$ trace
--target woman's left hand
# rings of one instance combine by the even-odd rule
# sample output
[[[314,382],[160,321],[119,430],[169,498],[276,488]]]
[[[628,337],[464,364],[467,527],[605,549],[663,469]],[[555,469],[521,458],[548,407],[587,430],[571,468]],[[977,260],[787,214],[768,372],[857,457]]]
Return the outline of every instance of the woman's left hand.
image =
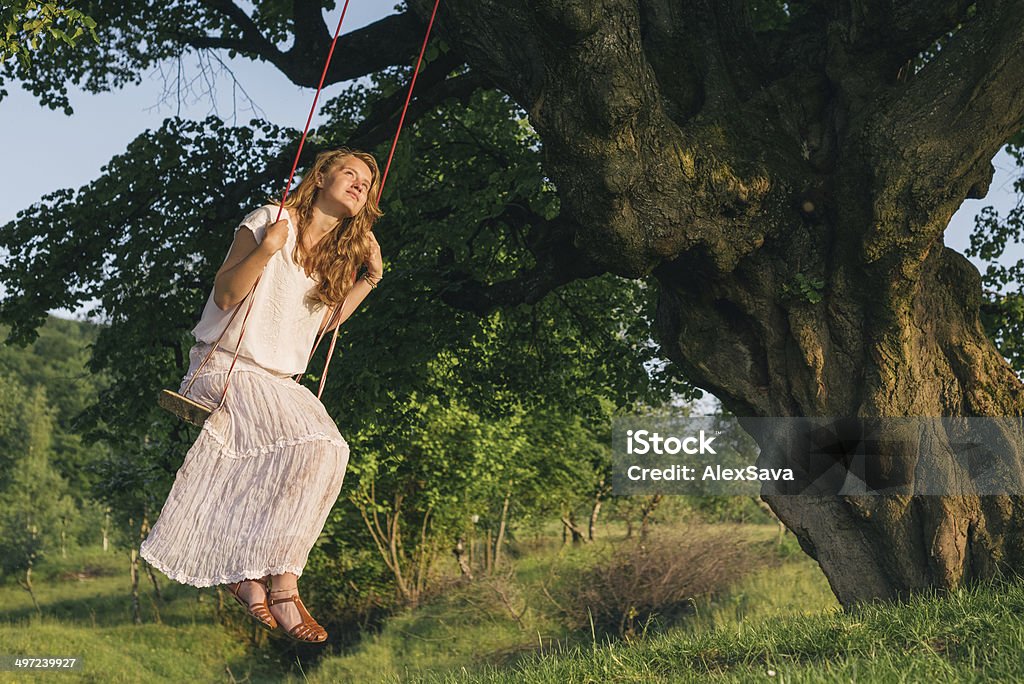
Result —
[[[371,241],[370,252],[365,263],[367,269],[367,273],[372,277],[381,277],[383,269],[382,255],[380,246],[372,230],[369,235]]]

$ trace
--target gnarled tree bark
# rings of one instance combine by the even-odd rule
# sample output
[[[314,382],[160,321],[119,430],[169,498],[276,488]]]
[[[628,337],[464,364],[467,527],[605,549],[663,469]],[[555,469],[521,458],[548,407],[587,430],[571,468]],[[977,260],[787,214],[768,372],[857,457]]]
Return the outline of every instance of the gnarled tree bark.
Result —
[[[547,226],[562,247],[557,258],[586,273],[605,271],[632,278],[654,273],[661,287],[655,332],[670,359],[739,416],[1021,416],[1024,405],[1020,381],[984,333],[978,317],[981,292],[978,272],[964,257],[943,246],[942,233],[964,198],[984,196],[993,171],[989,160],[1024,124],[1024,2],[1007,0],[888,3],[873,2],[813,3],[782,29],[754,32],[740,0],[681,3],[664,0],[447,0],[438,29],[471,66],[518,100],[543,141],[547,171],[559,188],[563,214]],[[1024,571],[1024,506],[1019,496],[845,496],[826,491],[814,496],[766,496],[770,506],[822,568],[843,605],[901,596],[926,587],[948,588],[1004,571]],[[466,282],[452,302],[481,311],[538,290],[513,281],[489,286]],[[921,442],[879,455],[888,470],[911,480]],[[410,5],[423,16],[431,3],[418,0]],[[941,43],[929,60],[913,58]]]

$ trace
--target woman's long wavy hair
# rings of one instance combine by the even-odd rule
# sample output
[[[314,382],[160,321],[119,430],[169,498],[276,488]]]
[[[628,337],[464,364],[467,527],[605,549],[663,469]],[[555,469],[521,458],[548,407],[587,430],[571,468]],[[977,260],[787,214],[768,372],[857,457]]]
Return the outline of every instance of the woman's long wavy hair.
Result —
[[[358,270],[370,253],[371,240],[369,235],[376,220],[383,215],[378,203],[380,172],[375,158],[369,153],[344,147],[321,152],[295,189],[290,193],[284,204],[296,228],[298,237],[292,256],[295,264],[305,264],[318,284],[310,297],[332,307],[341,303],[355,282]],[[371,170],[371,181],[363,208],[354,216],[340,220],[331,232],[319,241],[310,254],[306,254],[303,248],[305,233],[312,219],[312,209],[321,189],[316,184],[320,175],[325,180],[336,167],[352,156],[364,162]],[[271,202],[279,206],[279,199]]]

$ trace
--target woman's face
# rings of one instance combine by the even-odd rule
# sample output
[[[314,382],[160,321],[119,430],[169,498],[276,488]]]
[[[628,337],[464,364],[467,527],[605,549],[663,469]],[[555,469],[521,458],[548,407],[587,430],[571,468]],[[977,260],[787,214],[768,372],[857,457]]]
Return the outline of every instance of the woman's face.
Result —
[[[337,163],[326,173],[321,182],[319,199],[327,202],[340,213],[347,216],[354,216],[362,210],[366,202],[372,178],[371,171],[367,164],[355,156],[350,156]]]

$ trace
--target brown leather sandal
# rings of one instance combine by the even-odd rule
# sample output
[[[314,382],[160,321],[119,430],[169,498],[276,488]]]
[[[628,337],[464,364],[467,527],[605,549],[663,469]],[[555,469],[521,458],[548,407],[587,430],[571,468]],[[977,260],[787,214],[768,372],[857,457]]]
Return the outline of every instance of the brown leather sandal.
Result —
[[[296,641],[317,643],[325,641],[328,637],[326,630],[313,619],[296,593],[288,597],[269,599],[269,606],[290,601],[294,602],[300,613],[301,622],[286,631],[283,626],[278,623],[280,629],[276,632],[283,634],[291,639]]]
[[[267,600],[269,593],[267,583],[259,579],[247,579],[242,581],[226,585],[231,594],[246,610],[249,615],[257,620],[258,623],[265,628],[272,631],[277,629],[278,625],[276,620],[270,612],[267,604]],[[243,598],[239,594],[240,587],[246,581],[252,581],[262,586],[265,593],[264,601],[258,603],[250,604]]]

